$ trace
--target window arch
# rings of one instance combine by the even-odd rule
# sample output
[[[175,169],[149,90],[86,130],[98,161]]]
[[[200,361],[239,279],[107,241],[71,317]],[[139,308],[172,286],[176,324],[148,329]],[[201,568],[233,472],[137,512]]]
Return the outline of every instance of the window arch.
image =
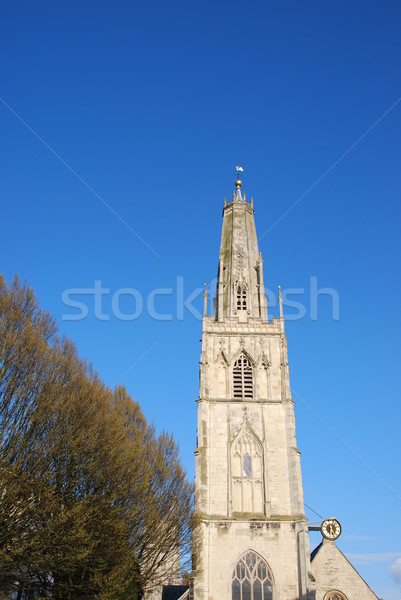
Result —
[[[237,563],[234,569],[232,579],[232,600],[273,600],[273,578],[271,570],[267,563],[258,555],[252,551],[247,551],[240,559]]]
[[[235,362],[233,368],[233,394],[234,398],[253,398],[253,371],[250,359],[242,352]]]
[[[324,600],[347,600],[347,597],[341,592],[337,590],[331,590],[324,596]]]
[[[264,514],[263,471],[263,453],[262,446],[251,432],[247,428],[234,441],[232,448],[232,492],[233,508],[234,512],[257,514]]]
[[[246,310],[247,310],[247,289],[245,285],[237,285],[237,289],[236,302],[237,311]]]

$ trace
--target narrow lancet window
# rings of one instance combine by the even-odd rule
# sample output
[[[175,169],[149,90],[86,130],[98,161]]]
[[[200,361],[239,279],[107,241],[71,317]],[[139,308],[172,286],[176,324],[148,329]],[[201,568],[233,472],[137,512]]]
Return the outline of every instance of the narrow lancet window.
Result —
[[[245,454],[243,458],[243,476],[246,477],[251,477],[252,475],[252,458],[249,454]]]
[[[233,369],[233,394],[234,398],[244,398],[253,399],[253,379],[252,366],[249,359],[245,354],[241,354],[235,362]]]
[[[237,285],[237,311],[246,311],[247,309],[247,291],[246,286]]]

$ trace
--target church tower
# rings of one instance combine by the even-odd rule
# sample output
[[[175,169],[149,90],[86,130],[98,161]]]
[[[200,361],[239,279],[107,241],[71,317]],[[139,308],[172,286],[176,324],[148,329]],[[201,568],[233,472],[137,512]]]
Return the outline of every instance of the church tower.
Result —
[[[195,557],[194,600],[308,600],[309,543],[304,509],[299,450],[296,444],[293,402],[291,398],[286,341],[280,291],[280,317],[269,321],[265,294],[262,256],[258,249],[254,218],[253,199],[249,204],[241,193],[242,182],[237,178],[231,203],[225,200],[214,312],[213,317],[206,314],[206,290],[200,369],[200,393],[198,403],[196,466],[196,503],[201,522],[198,531],[200,544]]]

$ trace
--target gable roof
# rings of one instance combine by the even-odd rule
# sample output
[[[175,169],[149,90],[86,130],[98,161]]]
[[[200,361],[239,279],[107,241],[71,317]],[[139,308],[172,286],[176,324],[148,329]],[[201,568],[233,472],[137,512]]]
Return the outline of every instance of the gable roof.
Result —
[[[378,599],[378,597],[358,572],[348,559],[337,546],[334,541],[323,540],[311,553],[311,567],[315,577],[318,587],[323,586],[323,580],[332,587],[337,587],[339,586],[343,588],[351,586],[353,591],[356,593],[355,597]],[[358,588],[359,592],[355,589]]]
[[[165,585],[162,589],[162,600],[179,600],[183,595],[190,587],[187,585]]]
[[[323,543],[322,541],[312,552],[310,556],[310,558],[311,562],[312,562],[322,545]]]

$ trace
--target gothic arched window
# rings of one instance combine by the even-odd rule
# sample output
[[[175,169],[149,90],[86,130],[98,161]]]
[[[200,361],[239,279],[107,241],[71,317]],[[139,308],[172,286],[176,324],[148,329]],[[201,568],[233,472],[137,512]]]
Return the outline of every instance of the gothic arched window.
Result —
[[[249,430],[245,430],[234,442],[232,448],[232,492],[233,508],[234,512],[257,514],[264,514],[263,471],[263,453],[262,446],[255,437]]]
[[[273,579],[271,570],[265,561],[259,555],[249,550],[245,555],[243,555],[236,565],[234,569],[232,580],[232,600],[273,600]]]
[[[247,290],[245,285],[238,285],[237,288],[237,298],[236,296],[237,304],[237,311],[240,310],[247,310]]]
[[[331,591],[330,591],[325,595],[324,600],[347,600],[346,596],[341,592],[333,590]]]
[[[248,357],[243,352],[235,362],[233,368],[233,394],[234,398],[253,398],[253,376],[251,363]]]

